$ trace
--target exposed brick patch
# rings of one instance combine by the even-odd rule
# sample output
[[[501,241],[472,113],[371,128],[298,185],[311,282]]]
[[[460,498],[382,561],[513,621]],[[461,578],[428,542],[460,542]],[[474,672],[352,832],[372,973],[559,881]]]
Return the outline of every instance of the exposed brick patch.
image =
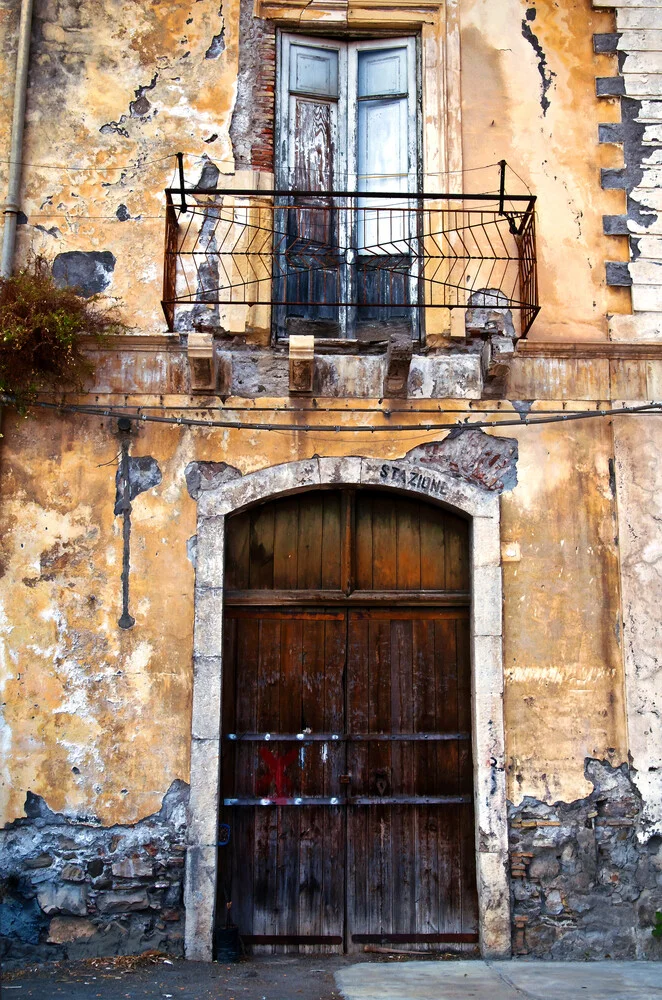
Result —
[[[239,66],[236,101],[230,128],[230,134],[236,166],[272,172],[274,168],[275,78],[276,74],[276,46],[275,27],[273,23],[254,17],[252,0],[241,0]]]

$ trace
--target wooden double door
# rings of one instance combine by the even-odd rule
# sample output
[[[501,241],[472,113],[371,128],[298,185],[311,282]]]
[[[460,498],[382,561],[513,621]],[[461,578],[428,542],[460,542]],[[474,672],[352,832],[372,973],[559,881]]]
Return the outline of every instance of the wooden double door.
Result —
[[[466,521],[431,506],[376,490],[306,492],[229,518],[227,535],[223,702],[222,805],[219,830],[219,921],[223,921],[228,901],[246,947],[253,951],[357,951],[370,944],[408,949],[472,949],[477,941],[468,630],[468,534]]]

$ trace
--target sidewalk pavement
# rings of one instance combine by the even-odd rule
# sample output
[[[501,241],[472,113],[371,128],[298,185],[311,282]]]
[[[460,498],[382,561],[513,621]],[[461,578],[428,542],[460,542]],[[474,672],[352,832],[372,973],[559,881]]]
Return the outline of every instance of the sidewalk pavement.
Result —
[[[0,1000],[163,1000],[341,1000],[461,1000],[662,1000],[662,963],[622,962],[569,963],[528,961],[488,962],[477,960],[375,960],[373,956],[294,956],[262,957],[231,964],[187,962],[153,953],[147,956],[51,963],[0,976]]]
[[[475,960],[439,962],[425,961],[394,964],[364,963],[353,965],[336,972],[336,981],[345,1000],[488,1000],[630,1000],[662,1000],[662,964],[651,962],[566,962],[518,961],[488,962]]]

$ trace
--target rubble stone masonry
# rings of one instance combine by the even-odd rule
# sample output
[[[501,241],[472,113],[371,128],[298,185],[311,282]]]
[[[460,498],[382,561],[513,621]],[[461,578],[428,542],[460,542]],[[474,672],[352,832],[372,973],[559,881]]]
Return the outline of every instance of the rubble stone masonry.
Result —
[[[87,958],[95,956],[138,953],[154,949],[173,954],[183,953],[183,879],[185,859],[185,831],[188,785],[176,779],[166,794],[159,812],[131,826],[101,827],[93,818],[82,816],[74,821],[50,810],[41,797],[28,793],[25,809],[27,815],[0,831],[0,960],[6,969],[29,962]]]
[[[511,864],[513,947],[514,955],[529,955],[544,959],[584,960],[589,959],[661,959],[662,941],[652,936],[656,910],[662,909],[662,838],[657,835],[643,842],[637,835],[642,799],[633,784],[628,764],[613,768],[608,762],[586,759],[585,776],[595,785],[592,794],[575,802],[547,804],[528,796],[509,813]]]

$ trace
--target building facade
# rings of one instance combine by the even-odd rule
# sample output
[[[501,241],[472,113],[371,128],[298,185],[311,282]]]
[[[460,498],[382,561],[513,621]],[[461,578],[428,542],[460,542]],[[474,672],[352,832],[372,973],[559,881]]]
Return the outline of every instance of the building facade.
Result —
[[[252,952],[359,952],[367,945],[560,959],[661,958],[655,911],[662,910],[661,475],[657,454],[662,352],[661,222],[662,4],[654,0],[500,0],[201,0],[173,3],[108,0],[0,0],[2,187],[20,192],[5,208],[5,227],[17,228],[10,267],[43,255],[56,282],[119,307],[129,331],[88,348],[96,369],[86,391],[45,398],[26,417],[4,406],[0,447],[2,734],[0,865],[3,954],[12,963],[160,950],[209,961],[221,931],[233,921]],[[28,67],[20,158],[11,154],[21,57]]]

